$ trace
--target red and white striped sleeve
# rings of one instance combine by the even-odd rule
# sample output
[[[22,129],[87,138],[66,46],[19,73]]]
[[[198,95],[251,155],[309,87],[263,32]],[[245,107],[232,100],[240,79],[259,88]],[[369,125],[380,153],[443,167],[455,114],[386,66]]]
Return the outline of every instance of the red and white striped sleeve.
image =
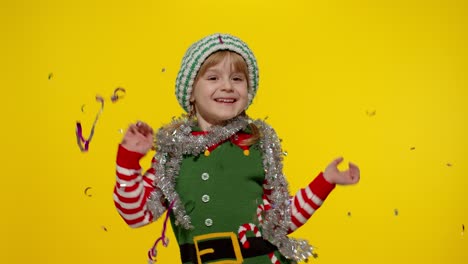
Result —
[[[119,145],[117,156],[116,173],[116,182],[113,194],[114,203],[118,211],[121,216],[129,226],[134,228],[146,225],[156,220],[153,214],[148,208],[147,202],[148,198],[155,190],[155,172],[153,166],[142,175],[139,161],[144,155],[140,153],[130,151]],[[152,165],[156,162],[155,158],[152,159]]]
[[[326,181],[322,173],[320,173],[306,188],[300,189],[292,199],[291,204],[291,218],[290,233],[296,230],[305,223],[322,204],[327,197],[335,187],[335,184],[332,184]]]

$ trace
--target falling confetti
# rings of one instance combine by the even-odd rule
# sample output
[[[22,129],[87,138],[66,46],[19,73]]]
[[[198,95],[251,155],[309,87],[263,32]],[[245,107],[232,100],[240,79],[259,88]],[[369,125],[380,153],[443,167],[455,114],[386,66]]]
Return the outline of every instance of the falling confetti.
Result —
[[[123,98],[126,93],[126,90],[124,88],[120,87],[119,87],[115,89],[112,96],[111,97],[111,101],[114,103],[118,101],[118,100]]]
[[[347,213],[348,217],[351,217],[351,212],[349,212]]]
[[[366,114],[371,117],[375,115],[376,114],[376,110],[371,111],[367,110],[366,109]]]
[[[447,163],[447,166],[450,167],[453,165],[451,163]]]
[[[117,131],[121,134],[123,134],[124,130],[121,128]]]
[[[465,228],[463,223],[462,226],[462,233],[460,234],[464,235],[464,232]]]
[[[88,193],[89,190],[93,188],[91,187],[87,187],[86,189],[85,187],[84,194],[88,196],[88,197],[92,197],[92,194]]]
[[[101,227],[106,233],[108,231],[106,227],[105,226],[101,226]]]
[[[49,73],[48,78],[48,80],[51,80],[53,76],[53,73]]]
[[[415,150],[415,147],[411,147],[410,150]]]
[[[93,123],[89,137],[87,140],[83,137],[81,124],[78,120],[76,123],[76,131],[77,143],[79,147],[82,152],[87,152],[88,150],[90,141],[91,141],[94,134],[95,127],[100,116],[104,108],[104,100],[101,96],[97,95],[95,100],[101,103],[101,107],[99,111],[96,115],[95,119]]]
[[[399,212],[398,209],[394,209],[394,215],[397,216],[398,216]]]
[[[173,200],[169,206],[167,211],[163,225],[163,229],[161,235],[155,242],[148,252],[148,263],[153,263],[156,261],[157,251],[157,246],[161,240],[163,246],[167,248],[169,241],[168,237],[166,237],[166,233],[167,223],[168,219],[174,205],[175,200]]]
[[[283,154],[284,156],[288,156],[288,152],[286,151],[284,151]]]
[[[84,103],[81,107],[81,112],[83,112],[83,114],[85,109],[85,105]]]
[[[161,68],[163,69],[160,71],[164,73],[166,70],[165,68]]]

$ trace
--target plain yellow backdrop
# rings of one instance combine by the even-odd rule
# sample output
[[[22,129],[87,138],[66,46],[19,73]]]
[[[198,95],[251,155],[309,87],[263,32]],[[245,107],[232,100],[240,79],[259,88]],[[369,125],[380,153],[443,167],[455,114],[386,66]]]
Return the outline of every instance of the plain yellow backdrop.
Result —
[[[140,229],[129,229],[117,213],[112,202],[116,149],[121,137],[119,131],[135,120],[144,120],[156,128],[182,113],[174,95],[174,83],[180,61],[187,47],[196,40],[215,32],[231,33],[245,40],[256,54],[260,69],[260,86],[256,99],[248,112],[252,117],[268,119],[283,140],[283,146],[286,151],[285,169],[292,193],[304,186],[334,158],[341,155],[361,166],[362,182],[354,187],[338,187],[312,219],[292,235],[305,238],[317,247],[318,263],[468,263],[468,234],[463,234],[463,226],[468,227],[468,142],[467,138],[468,96],[468,7],[466,1],[406,0],[307,1],[303,0],[276,1],[154,0],[11,1],[1,0],[0,15],[0,72],[2,88],[2,171],[0,239],[0,263],[145,263],[147,251],[161,231],[161,221]],[[100,106],[94,99],[96,94],[104,95],[106,102],[88,153],[79,152],[74,133],[75,121],[82,121],[85,137]],[[178,263],[178,248],[171,233],[169,248],[160,248],[158,263]],[[122,100],[112,104],[110,97],[117,86],[128,91]],[[149,155],[142,165],[149,166]],[[83,190],[91,186],[88,197]]]

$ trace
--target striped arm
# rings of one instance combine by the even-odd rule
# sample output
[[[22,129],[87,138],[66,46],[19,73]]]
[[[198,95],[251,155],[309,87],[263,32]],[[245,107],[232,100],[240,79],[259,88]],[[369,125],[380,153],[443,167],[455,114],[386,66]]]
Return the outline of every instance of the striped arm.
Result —
[[[291,208],[291,218],[290,233],[294,231],[304,224],[323,203],[323,202],[334,188],[336,184],[332,184],[326,181],[321,172],[306,188],[300,189],[292,199]]]
[[[114,203],[120,215],[129,226],[133,228],[144,226],[156,220],[152,212],[148,209],[147,202],[148,198],[155,189],[154,185],[155,177],[155,172],[153,168],[147,170],[143,176],[141,173],[141,169],[139,161],[144,155],[140,153],[132,152],[126,149],[120,145],[118,149],[116,171],[116,182],[113,194]],[[153,164],[157,161],[153,158],[152,162]]]

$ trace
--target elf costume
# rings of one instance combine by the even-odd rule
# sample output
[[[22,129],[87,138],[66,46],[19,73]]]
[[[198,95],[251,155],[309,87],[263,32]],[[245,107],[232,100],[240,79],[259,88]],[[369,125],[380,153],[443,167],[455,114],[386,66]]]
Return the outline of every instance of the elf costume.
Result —
[[[152,167],[143,175],[139,163],[143,154],[136,153],[119,146],[117,158],[117,181],[114,191],[114,200],[118,211],[130,227],[140,227],[158,219],[167,209],[171,211],[170,220],[179,245],[182,263],[244,263],[248,264],[291,263],[304,260],[313,255],[312,248],[306,241],[290,238],[286,236],[305,223],[320,206],[336,185],[327,182],[321,173],[305,188],[298,191],[294,197],[290,197],[287,182],[282,171],[282,151],[279,140],[274,130],[262,120],[253,120],[242,114],[220,126],[213,126],[207,131],[200,131],[194,118],[183,117],[158,130],[155,143],[156,154],[152,160]],[[218,50],[229,50],[240,54],[246,62],[249,73],[249,102],[252,102],[258,86],[258,67],[252,52],[244,42],[234,36],[223,34],[214,34],[197,42],[190,47],[184,57],[176,82],[176,93],[179,103],[188,112],[190,108],[189,100],[195,78],[204,60]],[[251,126],[258,128],[261,136],[255,145],[245,146],[241,142],[251,136]]]

